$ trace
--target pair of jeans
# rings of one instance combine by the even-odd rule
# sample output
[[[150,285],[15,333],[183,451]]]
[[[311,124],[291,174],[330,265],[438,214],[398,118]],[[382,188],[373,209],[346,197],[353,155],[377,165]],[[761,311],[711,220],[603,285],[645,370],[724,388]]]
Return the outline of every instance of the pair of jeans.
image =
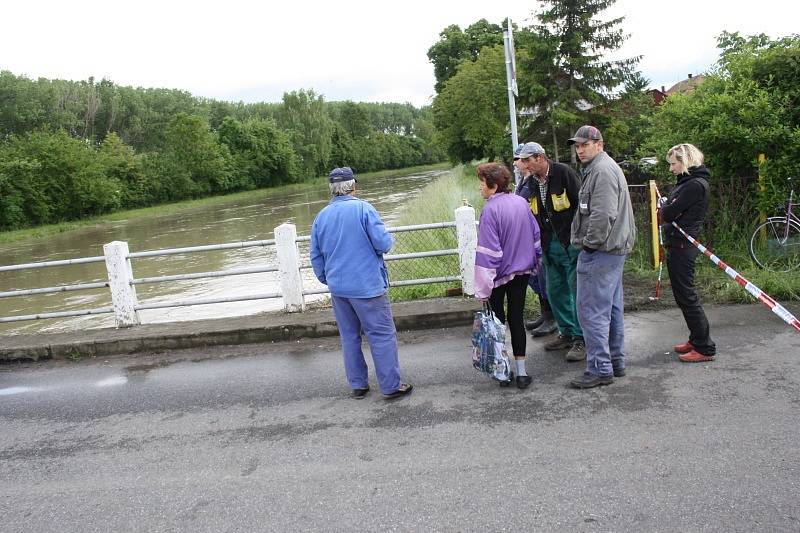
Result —
[[[564,244],[553,238],[543,256],[546,263],[548,299],[561,334],[570,337],[582,337],[583,333],[577,317],[576,299],[577,289],[577,275],[576,270],[579,251],[569,244],[565,249]]]
[[[523,316],[526,293],[530,275],[526,274],[516,276],[508,282],[493,289],[489,299],[492,310],[501,322],[506,323],[506,318],[511,335],[513,356],[526,356],[526,335]],[[504,303],[507,295],[508,302],[508,313],[506,314]]]
[[[349,385],[353,389],[363,389],[368,387],[368,370],[362,349],[362,331],[366,335],[370,348],[380,389],[383,394],[388,394],[397,390],[401,385],[396,331],[391,310],[388,294],[372,298],[349,298],[332,295],[333,308],[341,339],[345,370]]]
[[[667,257],[667,267],[673,294],[676,302],[683,315],[690,332],[689,341],[697,352],[705,355],[712,356],[716,354],[716,345],[710,337],[710,330],[708,321],[695,289],[694,281],[695,261],[700,252],[695,246],[681,247],[669,247]]]
[[[625,368],[624,351],[624,330],[622,273],[626,256],[597,251],[590,253],[581,251],[578,257],[577,268],[577,301],[578,319],[583,331],[587,355],[587,371],[593,375],[608,376],[612,375],[614,369],[621,369]]]

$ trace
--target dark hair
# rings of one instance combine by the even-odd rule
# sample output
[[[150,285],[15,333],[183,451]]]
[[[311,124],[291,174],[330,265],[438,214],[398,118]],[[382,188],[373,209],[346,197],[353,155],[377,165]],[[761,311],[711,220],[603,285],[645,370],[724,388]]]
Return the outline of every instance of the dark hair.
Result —
[[[477,175],[480,180],[485,182],[488,188],[497,185],[497,192],[508,192],[508,185],[512,179],[511,174],[507,167],[499,163],[492,162],[480,164],[477,168]]]

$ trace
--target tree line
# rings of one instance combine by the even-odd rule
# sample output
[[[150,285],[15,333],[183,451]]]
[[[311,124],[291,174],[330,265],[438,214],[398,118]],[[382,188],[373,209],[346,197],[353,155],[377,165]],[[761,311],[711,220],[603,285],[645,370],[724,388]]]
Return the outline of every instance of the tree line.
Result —
[[[446,157],[435,141],[431,109],[396,103],[329,102],[312,90],[285,92],[281,103],[235,103],[195,97],[182,90],[125,87],[104,79],[100,81],[32,80],[3,70],[0,74],[0,231],[78,219],[88,216],[192,198],[298,182],[323,174],[335,166],[350,165],[359,172],[407,167],[443,161]]]
[[[800,90],[796,82],[800,75],[800,35],[771,39],[765,35],[743,36],[736,33],[723,33],[718,37],[719,59],[708,70],[705,81],[690,93],[671,95],[658,106],[647,89],[650,82],[637,69],[639,57],[610,61],[604,57],[619,48],[626,38],[622,18],[604,20],[601,13],[616,0],[545,0],[529,26],[514,28],[516,52],[520,141],[539,141],[555,159],[575,163],[574,155],[565,142],[584,123],[596,124],[603,132],[607,151],[618,160],[657,156],[656,174],[668,176],[664,155],[670,146],[685,141],[701,147],[715,176],[728,178],[763,175],[766,188],[751,191],[763,208],[787,197],[788,177],[800,175]],[[432,113],[442,145],[453,162],[484,158],[508,160],[510,150],[502,26],[482,19],[463,29],[453,24],[444,29],[427,53],[438,79]],[[766,164],[757,163],[760,152],[766,156]]]

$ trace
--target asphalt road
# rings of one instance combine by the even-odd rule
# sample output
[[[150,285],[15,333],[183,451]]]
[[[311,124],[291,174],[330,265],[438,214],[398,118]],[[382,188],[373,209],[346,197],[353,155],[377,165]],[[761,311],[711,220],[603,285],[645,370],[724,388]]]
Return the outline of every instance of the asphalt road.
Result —
[[[528,372],[535,377],[530,390],[503,389],[470,368],[468,328],[401,333],[401,367],[416,388],[411,396],[389,403],[373,391],[364,401],[349,399],[336,338],[276,344],[254,344],[106,359],[0,366],[0,530],[4,532],[211,531],[800,531],[800,336],[759,305],[712,308],[709,313],[720,354],[713,364],[680,364],[669,347],[685,340],[685,329],[676,310],[627,315],[628,375],[603,388],[580,392],[566,387],[583,365],[563,362],[563,354],[542,352],[540,341],[529,341]]]

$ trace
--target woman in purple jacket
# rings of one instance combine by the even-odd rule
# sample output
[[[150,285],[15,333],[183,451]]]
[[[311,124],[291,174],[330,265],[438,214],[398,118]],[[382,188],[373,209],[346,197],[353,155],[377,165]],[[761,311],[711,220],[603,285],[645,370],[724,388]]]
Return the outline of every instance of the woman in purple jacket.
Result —
[[[480,194],[486,201],[480,216],[475,271],[475,294],[478,299],[489,302],[494,312],[502,322],[506,323],[505,299],[508,298],[507,322],[511,335],[513,352],[516,362],[516,385],[523,390],[532,382],[525,369],[526,337],[523,318],[526,291],[529,277],[537,273],[541,256],[540,234],[538,225],[525,199],[509,192],[508,187],[512,179],[509,171],[504,165],[497,163],[486,163],[478,166],[477,173],[480,183]],[[509,385],[510,381],[500,385]]]

